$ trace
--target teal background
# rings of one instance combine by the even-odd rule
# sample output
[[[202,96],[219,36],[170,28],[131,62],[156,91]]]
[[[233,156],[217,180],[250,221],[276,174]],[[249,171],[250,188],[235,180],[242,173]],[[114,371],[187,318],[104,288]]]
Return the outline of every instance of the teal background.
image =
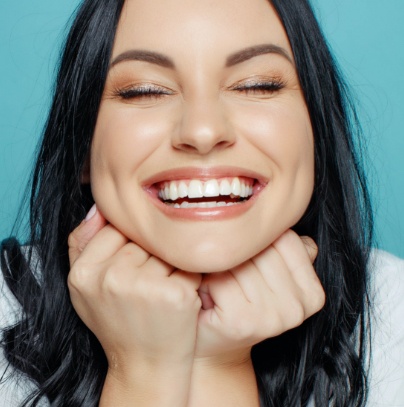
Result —
[[[375,210],[377,240],[380,247],[404,257],[404,113],[404,0],[312,0],[327,37],[357,100],[360,115],[368,146],[367,168]],[[33,154],[47,111],[55,63],[68,19],[79,0],[3,0],[0,9],[0,239],[9,235],[21,201],[33,159]]]

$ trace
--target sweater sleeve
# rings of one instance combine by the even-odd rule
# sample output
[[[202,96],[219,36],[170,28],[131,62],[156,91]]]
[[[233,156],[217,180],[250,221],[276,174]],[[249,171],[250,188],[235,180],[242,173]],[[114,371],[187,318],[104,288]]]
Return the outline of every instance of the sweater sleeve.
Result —
[[[404,261],[390,254],[379,250],[374,250],[370,263],[371,287],[371,309],[370,313],[372,345],[369,351],[370,358],[369,389],[368,407],[404,407]]]

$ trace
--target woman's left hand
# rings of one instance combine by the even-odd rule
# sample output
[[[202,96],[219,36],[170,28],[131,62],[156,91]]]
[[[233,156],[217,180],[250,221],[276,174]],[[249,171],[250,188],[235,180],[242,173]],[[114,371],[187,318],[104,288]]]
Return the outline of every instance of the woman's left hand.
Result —
[[[317,247],[313,240],[307,237],[299,237],[295,232],[288,230],[276,240],[273,244],[258,255],[233,269],[225,272],[205,275],[199,290],[203,305],[199,315],[196,357],[213,357],[241,350],[249,350],[254,345],[265,339],[276,336],[299,325],[322,308],[325,302],[325,294],[313,266],[317,253]]]

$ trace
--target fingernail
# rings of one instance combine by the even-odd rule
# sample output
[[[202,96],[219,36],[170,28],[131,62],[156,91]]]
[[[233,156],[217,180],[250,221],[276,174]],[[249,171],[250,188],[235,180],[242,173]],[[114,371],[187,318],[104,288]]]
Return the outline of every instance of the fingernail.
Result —
[[[86,216],[85,220],[86,222],[88,221],[96,214],[97,210],[96,204],[94,204],[89,211]]]

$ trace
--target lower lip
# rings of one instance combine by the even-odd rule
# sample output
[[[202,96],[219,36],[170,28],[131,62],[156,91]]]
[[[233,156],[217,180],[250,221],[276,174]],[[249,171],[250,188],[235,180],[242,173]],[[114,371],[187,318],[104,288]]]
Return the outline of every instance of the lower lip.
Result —
[[[263,188],[263,186],[257,186],[254,190],[253,195],[246,201],[229,206],[216,207],[210,208],[175,208],[162,202],[156,195],[146,190],[154,205],[168,217],[185,220],[196,220],[205,221],[224,220],[240,216],[248,211],[254,204]]]

